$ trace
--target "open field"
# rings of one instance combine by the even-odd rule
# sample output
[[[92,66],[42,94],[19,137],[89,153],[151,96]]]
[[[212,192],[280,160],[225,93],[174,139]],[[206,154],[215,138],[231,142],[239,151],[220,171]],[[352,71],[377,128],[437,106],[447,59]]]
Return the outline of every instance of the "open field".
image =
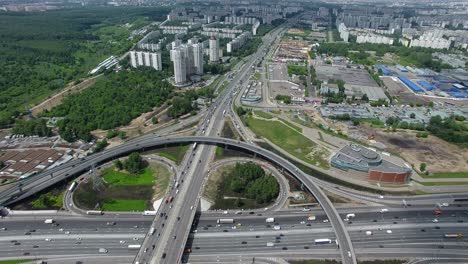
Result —
[[[272,119],[273,117],[274,116],[269,113],[259,110],[255,110],[254,113],[255,115],[265,119]]]
[[[296,130],[278,121],[267,121],[254,118],[250,116],[247,120],[248,127],[256,134],[267,139],[291,154],[302,160],[317,166],[325,168],[329,168],[327,159],[328,155],[325,150],[318,148],[317,144],[306,137]]]
[[[155,177],[152,170],[147,167],[143,171],[136,175],[132,175],[119,171],[117,171],[113,168],[105,169],[102,176],[107,183],[114,186],[142,185],[153,185]]]
[[[0,264],[17,264],[22,263],[29,262],[32,260],[27,260],[21,259],[23,260],[8,260],[0,261]]]
[[[442,186],[459,185],[466,185],[468,189],[468,182],[417,182],[425,186]]]

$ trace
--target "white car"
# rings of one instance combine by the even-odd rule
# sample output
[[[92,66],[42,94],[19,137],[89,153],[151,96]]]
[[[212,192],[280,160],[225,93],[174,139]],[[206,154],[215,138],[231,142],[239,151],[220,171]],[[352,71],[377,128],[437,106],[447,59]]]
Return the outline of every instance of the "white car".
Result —
[[[123,244],[125,244],[127,242],[122,240],[118,243]]]
[[[303,211],[306,212],[310,211],[312,209],[308,208],[303,208]]]
[[[439,222],[440,221],[436,218],[431,221],[435,223]]]
[[[323,222],[324,223],[328,223],[330,221],[328,219],[324,219]]]
[[[301,221],[300,224],[305,224],[305,221]]]
[[[139,240],[139,238],[135,237],[132,239],[135,241]]]
[[[386,233],[391,234],[392,234],[392,230],[386,230]]]
[[[379,195],[379,198],[382,199],[385,197],[383,195]]]
[[[232,227],[230,228],[234,230],[238,228],[236,226],[232,226]]]
[[[224,211],[223,214],[228,214],[228,211]]]
[[[45,238],[45,241],[49,241],[49,242],[54,240],[50,238]]]

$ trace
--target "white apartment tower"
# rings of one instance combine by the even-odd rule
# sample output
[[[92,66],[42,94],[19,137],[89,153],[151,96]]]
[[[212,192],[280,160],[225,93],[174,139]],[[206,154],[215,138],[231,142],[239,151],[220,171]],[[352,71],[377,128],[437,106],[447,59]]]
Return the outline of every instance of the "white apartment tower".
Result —
[[[174,75],[175,83],[178,84],[183,84],[187,82],[187,76],[186,69],[187,71],[186,60],[186,56],[185,58],[186,53],[183,47],[178,47],[170,51],[174,67]]]
[[[210,62],[218,62],[219,60],[219,43],[216,37],[212,35],[209,41],[209,56]]]
[[[195,73],[198,75],[202,75],[203,73],[204,60],[203,55],[203,44],[201,43],[195,43],[197,44],[193,44],[193,48],[194,62]]]

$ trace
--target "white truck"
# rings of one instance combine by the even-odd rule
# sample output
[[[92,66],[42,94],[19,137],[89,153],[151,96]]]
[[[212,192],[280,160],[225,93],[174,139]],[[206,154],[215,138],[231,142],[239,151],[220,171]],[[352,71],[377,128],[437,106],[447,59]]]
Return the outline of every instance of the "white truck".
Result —
[[[132,245],[128,245],[128,249],[140,249],[141,247],[141,245],[137,244],[130,244]]]
[[[354,213],[350,213],[346,215],[346,218],[349,219],[354,218],[356,215]]]
[[[43,222],[46,224],[53,224],[55,221],[52,219],[47,219]]]
[[[267,218],[266,221],[266,223],[272,223],[276,220],[273,218]]]

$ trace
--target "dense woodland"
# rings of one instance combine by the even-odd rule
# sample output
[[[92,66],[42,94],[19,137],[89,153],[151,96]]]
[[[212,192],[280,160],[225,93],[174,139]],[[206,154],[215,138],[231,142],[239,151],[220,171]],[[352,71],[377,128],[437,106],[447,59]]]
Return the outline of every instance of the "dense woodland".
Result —
[[[122,8],[88,8],[68,10],[52,11],[40,13],[0,12],[0,127],[6,126],[14,122],[14,118],[21,113],[26,112],[28,107],[41,101],[57,91],[63,88],[70,82],[75,81],[84,76],[101,61],[111,55],[118,55],[129,49],[135,40],[127,40],[131,30],[141,26],[151,20],[163,20],[168,10],[167,8],[141,8],[126,7]]]
[[[237,163],[232,171],[226,175],[224,175],[224,180],[220,182],[220,185],[217,190],[224,195],[232,194],[241,197],[253,199],[259,204],[268,203],[276,199],[279,193],[279,186],[276,178],[270,175],[266,175],[264,170],[258,165],[250,162],[245,164]]]
[[[436,71],[439,71],[443,68],[450,68],[450,65],[444,64],[437,60],[432,60],[432,55],[433,49],[416,47],[412,48],[401,46],[393,46],[382,44],[360,43],[321,43],[317,50],[318,53],[339,56],[346,56],[358,63],[368,65],[372,65],[375,61],[370,58],[371,55],[364,51],[375,51],[377,56],[382,57],[386,53],[394,53],[400,57],[400,62],[404,64],[412,64],[418,67],[422,67],[429,68]],[[358,51],[356,52],[351,52],[349,51]]]
[[[142,113],[150,111],[155,107],[162,105],[166,100],[172,96],[172,87],[168,82],[164,81],[160,73],[150,69],[145,68],[129,71],[122,71],[118,73],[113,72],[102,77],[90,88],[78,94],[68,96],[61,105],[55,107],[50,111],[43,112],[43,116],[50,117],[66,117],[58,123],[59,133],[66,141],[73,141],[79,139],[88,141],[92,139],[90,132],[96,129],[110,129],[127,124]]]

